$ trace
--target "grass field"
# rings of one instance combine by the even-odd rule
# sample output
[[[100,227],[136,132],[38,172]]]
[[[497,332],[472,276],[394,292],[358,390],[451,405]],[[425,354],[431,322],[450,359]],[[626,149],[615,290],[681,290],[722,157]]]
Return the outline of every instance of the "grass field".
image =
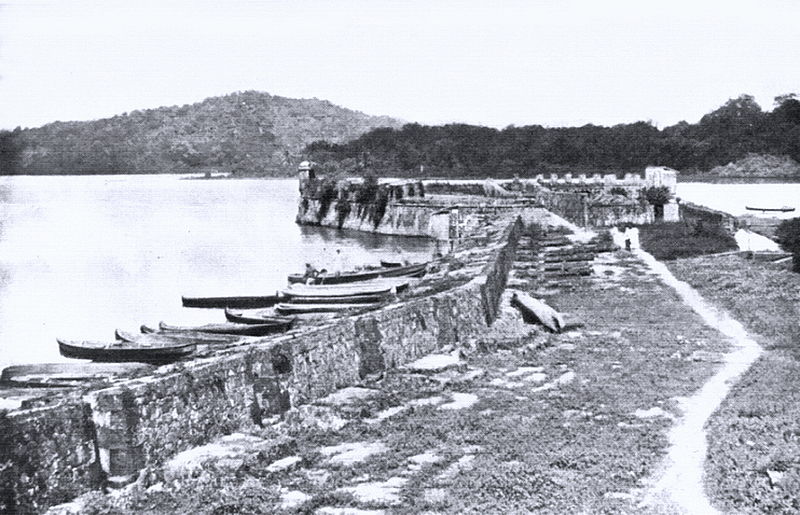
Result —
[[[767,351],[742,378],[709,422],[710,442],[706,467],[712,498],[727,512],[797,513],[800,508],[800,414],[800,274],[734,256],[723,256],[679,260],[669,264],[675,275],[691,284],[716,305],[729,311]]]
[[[641,247],[659,260],[670,260],[724,252],[739,249],[734,237],[722,230],[709,226],[692,227],[682,222],[667,222],[640,226]]]

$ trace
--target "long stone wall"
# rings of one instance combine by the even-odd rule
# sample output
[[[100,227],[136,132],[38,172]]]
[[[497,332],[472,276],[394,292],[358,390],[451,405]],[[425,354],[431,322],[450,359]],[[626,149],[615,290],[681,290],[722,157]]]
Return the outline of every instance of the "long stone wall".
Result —
[[[158,368],[153,375],[120,381],[109,387],[53,396],[50,405],[0,414],[0,448],[7,450],[0,460],[1,506],[4,511],[39,511],[51,504],[63,502],[106,481],[127,482],[142,470],[156,467],[176,453],[234,431],[263,424],[265,419],[357,382],[370,375],[410,361],[447,344],[462,345],[479,335],[495,317],[523,223],[515,216],[487,245],[490,249],[483,272],[463,286],[432,295],[415,298],[376,311],[336,320],[332,323],[222,351],[211,357]]]
[[[377,225],[374,220],[374,205],[344,200],[334,200],[323,210],[323,203],[318,199],[305,198],[301,201],[296,218],[297,223],[305,225],[316,225],[392,235],[430,237],[443,240],[448,239],[449,216],[448,211],[451,206],[444,204],[433,204],[390,202],[387,206]]]
[[[728,213],[687,202],[681,202],[679,206],[680,219],[685,222],[693,226],[703,225],[707,228],[717,228],[725,231],[731,234],[735,233],[739,226],[736,217]]]

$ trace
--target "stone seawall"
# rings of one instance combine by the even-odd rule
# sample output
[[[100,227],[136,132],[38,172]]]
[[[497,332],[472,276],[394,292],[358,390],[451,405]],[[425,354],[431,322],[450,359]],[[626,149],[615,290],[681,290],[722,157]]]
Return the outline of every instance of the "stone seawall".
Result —
[[[374,221],[376,205],[360,203],[344,200],[332,202],[325,208],[319,199],[304,198],[299,205],[296,222],[303,225],[317,225],[384,234],[406,236],[422,236],[444,240],[448,238],[449,222],[448,205],[390,202],[386,207],[377,226]]]
[[[595,199],[590,198],[587,194],[576,191],[544,190],[539,193],[539,198],[545,208],[577,225],[587,227],[608,227],[623,223],[645,224],[653,222],[654,215],[652,206],[642,205],[636,201],[613,202],[602,197]]]
[[[143,469],[156,467],[180,451],[252,425],[261,425],[264,420],[386,369],[404,364],[445,345],[466,345],[494,320],[522,226],[519,216],[513,219],[488,242],[481,273],[464,285],[432,295],[412,299],[371,312],[218,352],[214,356],[162,367],[149,376],[119,381],[109,387],[66,394],[54,394],[45,406],[0,414],[0,448],[7,450],[0,460],[0,507],[7,511],[41,511],[46,506],[63,501],[108,481],[123,483],[132,479]]]
[[[736,217],[728,213],[687,202],[683,202],[679,204],[680,219],[688,224],[693,226],[704,225],[708,228],[715,227],[732,234],[740,227]]]

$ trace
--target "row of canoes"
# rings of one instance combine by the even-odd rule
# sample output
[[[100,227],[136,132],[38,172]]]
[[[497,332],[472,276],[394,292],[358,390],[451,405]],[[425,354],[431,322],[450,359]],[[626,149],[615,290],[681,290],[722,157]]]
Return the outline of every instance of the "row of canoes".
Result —
[[[373,274],[379,270],[341,274],[332,277],[346,277],[350,280],[339,283],[329,283],[323,278],[318,284],[299,284],[290,282],[290,286],[270,296],[252,297],[183,297],[184,306],[223,307],[227,322],[194,326],[177,326],[160,322],[158,329],[142,325],[140,334],[117,330],[113,341],[77,341],[57,339],[60,353],[67,357],[108,362],[130,362],[161,363],[173,361],[192,355],[201,346],[234,344],[246,336],[264,336],[286,331],[294,325],[296,317],[287,315],[298,315],[372,309],[384,304],[396,293],[408,287],[408,278],[425,272],[426,264],[409,266],[390,264],[379,269],[394,271],[387,276]],[[260,307],[266,305],[273,308],[268,312],[245,313],[234,309],[244,307]],[[353,277],[363,277],[360,283]]]
[[[240,309],[272,307],[281,304],[300,304],[319,303],[311,298],[328,297],[337,297],[336,303],[348,303],[379,302],[378,298],[367,299],[366,295],[385,296],[394,287],[399,293],[408,283],[404,279],[418,277],[426,272],[426,263],[407,266],[385,266],[379,269],[365,272],[353,272],[330,276],[336,279],[329,279],[329,273],[311,279],[313,284],[307,285],[302,280],[298,280],[299,274],[293,274],[289,276],[290,287],[268,295],[252,296],[220,296],[204,297],[182,296],[182,304],[186,307],[215,308],[236,308]],[[313,286],[315,288],[304,288],[304,286]],[[384,275],[376,275],[381,271]]]

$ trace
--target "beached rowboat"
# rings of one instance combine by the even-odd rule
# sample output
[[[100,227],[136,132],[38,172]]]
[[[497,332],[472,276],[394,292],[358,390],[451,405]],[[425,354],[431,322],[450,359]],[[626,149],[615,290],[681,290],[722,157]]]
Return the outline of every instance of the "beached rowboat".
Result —
[[[152,365],[140,363],[109,363],[79,362],[77,363],[49,363],[14,365],[4,368],[0,377],[0,384],[13,387],[55,387],[76,386],[87,383],[99,381],[108,381],[118,376],[140,372],[146,372],[152,370]]]
[[[408,278],[388,278],[386,279],[376,279],[357,283],[336,285],[315,285],[293,284],[290,287],[279,292],[285,299],[296,297],[320,297],[327,298],[372,295],[387,295],[393,292],[401,292],[408,288],[409,284]]]
[[[182,306],[187,307],[212,308],[223,308],[227,307],[236,308],[255,308],[270,307],[281,301],[281,297],[277,293],[272,295],[256,296],[228,296],[206,297],[194,297],[182,296]]]
[[[226,323],[208,324],[200,326],[173,326],[160,321],[159,325],[160,331],[181,333],[190,332],[201,332],[219,334],[232,334],[244,336],[263,336],[276,333],[283,332],[286,328],[285,324],[264,323],[262,324],[248,324]]]
[[[127,362],[162,363],[176,360],[188,356],[196,350],[196,343],[191,342],[166,341],[159,343],[139,343],[120,341],[105,342],[91,341],[74,341],[57,339],[60,353],[66,357],[111,362]]]
[[[335,312],[349,310],[363,310],[374,309],[384,304],[382,303],[352,304],[307,304],[285,303],[281,303],[274,306],[275,311],[282,314],[295,314],[314,313]]]
[[[252,312],[246,313],[239,311],[235,311],[225,308],[225,316],[228,321],[240,324],[250,324],[281,323],[285,324],[285,330],[290,329],[297,319],[294,317],[285,317],[275,316],[272,311]]]
[[[238,342],[242,337],[237,335],[205,333],[179,333],[175,332],[171,333],[165,333],[154,330],[149,329],[140,333],[133,333],[119,329],[115,330],[115,335],[116,339],[129,342],[140,343],[148,343],[161,342],[165,340],[169,340],[175,342],[190,342],[209,345],[218,344],[228,344]]]
[[[311,283],[316,284],[340,284],[349,283],[387,277],[418,277],[424,275],[426,271],[427,263],[421,263],[406,266],[394,267],[385,267],[369,270],[354,271],[338,273],[323,273],[311,278]],[[291,274],[287,277],[290,283],[304,283],[309,280],[302,274]]]

